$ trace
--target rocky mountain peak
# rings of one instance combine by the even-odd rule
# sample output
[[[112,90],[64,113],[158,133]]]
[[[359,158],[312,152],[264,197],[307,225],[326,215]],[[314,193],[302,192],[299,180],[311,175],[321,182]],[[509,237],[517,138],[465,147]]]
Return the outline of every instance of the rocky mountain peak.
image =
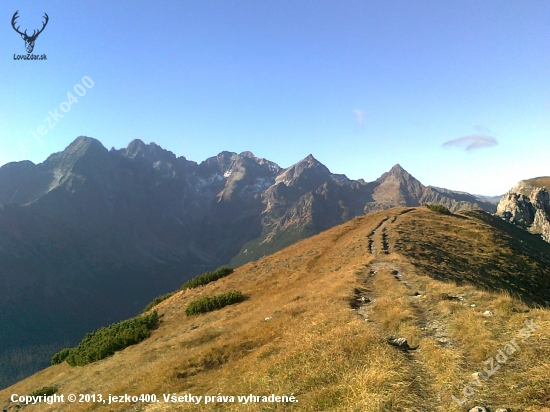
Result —
[[[239,154],[240,157],[255,158],[254,154],[250,151],[244,151]]]
[[[398,164],[396,164],[387,172],[381,175],[376,181],[379,185],[374,189],[373,198],[378,205],[377,207],[389,207],[410,205],[415,206],[419,205],[425,188],[422,184]]]
[[[129,144],[127,148],[122,150],[122,154],[126,157],[132,159],[142,158],[152,163],[160,161],[163,162],[176,161],[176,155],[170,151],[164,149],[155,143],[145,144],[141,139],[135,139]]]
[[[276,182],[282,182],[288,186],[300,186],[307,187],[311,186],[311,190],[315,190],[326,181],[331,179],[331,174],[328,168],[317,160],[311,154],[302,160],[286,169],[277,176]]]
[[[99,140],[85,136],[78,136],[64,151],[50,155],[40,167],[43,170],[55,171],[56,175],[62,175],[72,171],[77,164],[83,165],[87,164],[91,165],[104,162],[108,155],[108,151]]]
[[[419,182],[402,167],[398,164],[396,164],[387,172],[382,175],[376,180],[381,183],[390,178],[396,179],[404,181],[408,181]]]
[[[325,174],[330,174],[329,169],[310,154],[309,155],[291,167],[293,167],[297,170],[303,171],[305,169],[317,169],[319,173]]]
[[[322,163],[317,160],[312,154],[310,154],[307,156],[299,162],[296,164],[303,164],[308,166],[306,167],[316,167],[320,166],[325,167]]]
[[[76,139],[61,153],[65,156],[81,157],[85,155],[105,154],[109,151],[105,148],[99,140],[89,137],[85,136],[81,136]]]
[[[396,173],[407,173],[405,169],[399,164],[395,164],[390,170],[390,174],[391,172]]]

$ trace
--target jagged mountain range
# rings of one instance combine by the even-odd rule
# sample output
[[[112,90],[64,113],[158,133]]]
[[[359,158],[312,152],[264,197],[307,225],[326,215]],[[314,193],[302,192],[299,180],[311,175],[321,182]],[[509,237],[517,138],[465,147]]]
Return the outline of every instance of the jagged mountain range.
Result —
[[[154,296],[173,289],[195,274],[229,263],[235,266],[271,253],[299,240],[369,212],[396,206],[415,206],[425,203],[441,204],[453,211],[480,208],[491,213],[497,209],[495,204],[470,194],[425,186],[398,165],[373,182],[349,179],[344,175],[334,174],[311,155],[286,169],[250,153],[223,152],[200,163],[179,157],[155,144],[134,140],[124,149],[107,149],[95,138],[79,137],[63,151],[52,155],[40,165],[27,161],[6,164],[0,168],[0,327],[0,351],[27,349],[38,353],[46,347],[57,347],[73,343],[89,330],[135,314]],[[13,382],[43,365],[44,358],[27,367],[4,364],[0,386]]]
[[[452,211],[476,208],[494,212],[495,204],[466,193],[425,186],[398,165],[373,182],[349,180],[345,175],[333,174],[311,155],[285,170],[272,162],[254,157],[250,152],[237,153],[223,152],[199,164],[175,155],[153,143],[147,145],[137,139],[124,149],[107,151],[96,139],[81,136],[64,151],[50,156],[43,164],[35,165],[30,162],[11,163],[0,168],[0,202],[3,206],[3,221],[17,222],[19,214],[31,219],[48,220],[32,226],[39,230],[49,222],[90,240],[88,244],[100,241],[100,247],[110,254],[129,259],[136,263],[153,259],[160,263],[191,261],[193,266],[209,267],[225,263],[235,256],[246,242],[261,239],[262,244],[269,244],[279,233],[307,226],[307,232],[316,233],[360,215],[373,211],[398,206],[415,206],[425,203],[443,204]]]

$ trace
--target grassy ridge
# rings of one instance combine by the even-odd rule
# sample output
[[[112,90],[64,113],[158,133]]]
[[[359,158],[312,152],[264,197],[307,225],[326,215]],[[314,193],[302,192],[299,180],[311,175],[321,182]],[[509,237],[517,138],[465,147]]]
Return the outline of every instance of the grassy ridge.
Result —
[[[449,209],[444,206],[440,205],[426,204],[423,205],[429,209],[430,210],[439,213],[447,215],[451,215],[451,213]]]
[[[281,252],[244,266],[227,280],[174,295],[172,303],[158,308],[164,319],[153,339],[145,339],[136,350],[125,351],[87,368],[50,368],[0,393],[0,410],[12,408],[9,399],[12,393],[28,393],[46,385],[58,385],[67,393],[89,390],[131,394],[180,392],[190,387],[195,394],[236,394],[294,394],[300,401],[292,405],[248,405],[249,410],[258,409],[305,411],[430,411],[463,412],[479,404],[493,411],[499,408],[529,412],[550,412],[548,401],[550,394],[550,312],[547,307],[529,306],[514,294],[497,291],[486,282],[523,277],[529,294],[536,288],[541,294],[549,288],[550,270],[527,247],[543,253],[550,247],[541,240],[483,212],[459,213],[453,218],[433,212],[422,206],[402,215],[403,208],[372,213],[297,244]],[[470,384],[474,372],[489,368],[485,362],[518,335],[529,319],[540,325],[525,342],[517,341],[520,347],[488,381],[480,386]],[[251,297],[231,310],[220,310],[198,317],[181,315],[189,303],[204,296],[212,296],[235,289]],[[385,218],[384,227],[390,254],[369,254],[369,237]],[[42,405],[43,411],[90,411],[94,404],[67,404]],[[387,344],[389,335],[402,336],[421,350],[406,352]],[[208,405],[202,409],[232,412],[243,409],[243,405],[227,402]],[[476,392],[460,407],[450,396],[461,398],[467,384]],[[349,310],[360,295],[371,300],[360,301],[360,310]],[[197,410],[196,405],[182,403],[177,410]],[[120,411],[120,404],[102,406],[100,410]],[[158,409],[153,403],[142,409]],[[492,266],[505,274],[492,273]],[[384,229],[376,235],[380,242]]]

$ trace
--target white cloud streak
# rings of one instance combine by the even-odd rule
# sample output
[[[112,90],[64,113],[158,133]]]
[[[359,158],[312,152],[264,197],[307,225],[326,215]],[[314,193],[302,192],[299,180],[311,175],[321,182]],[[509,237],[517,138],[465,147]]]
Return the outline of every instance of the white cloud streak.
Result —
[[[447,141],[448,142],[443,143],[442,147],[464,147],[466,151],[471,151],[476,150],[481,148],[492,147],[498,145],[498,141],[493,137],[488,135],[480,134],[474,134]]]
[[[353,111],[356,118],[355,127],[356,131],[363,131],[365,127],[366,117],[367,119],[367,114],[364,110],[356,109]]]

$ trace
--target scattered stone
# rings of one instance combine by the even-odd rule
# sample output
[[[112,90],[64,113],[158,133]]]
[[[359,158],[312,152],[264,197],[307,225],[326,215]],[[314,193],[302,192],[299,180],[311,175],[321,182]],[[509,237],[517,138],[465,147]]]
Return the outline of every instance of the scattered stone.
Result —
[[[494,315],[495,314],[491,311],[489,310],[485,310],[487,311],[483,312],[483,316],[485,316],[489,317]]]
[[[488,411],[485,407],[479,406],[475,406],[475,407],[470,409],[469,412],[488,412]]]
[[[511,311],[517,313],[525,313],[529,312],[529,309],[521,309],[514,307],[512,307]]]
[[[392,335],[387,340],[389,344],[398,348],[402,350],[408,351],[409,350],[415,350],[419,347],[418,346],[413,348],[409,346],[408,342],[406,338],[400,338]]]
[[[512,412],[509,409],[503,408],[499,408],[494,412]]]
[[[441,345],[445,346],[449,344],[449,342],[448,338],[444,337],[439,337],[441,338],[437,338],[436,341]]]
[[[454,301],[459,301],[463,300],[462,296],[458,295],[450,295],[446,293],[444,293],[443,296],[444,299]]]
[[[391,273],[392,275],[396,276],[400,273],[396,270],[392,270]]]
[[[263,320],[268,321],[272,320],[272,317],[267,317]]]
[[[420,291],[416,291],[413,296],[420,296],[424,294]]]
[[[471,304],[470,307],[474,308],[475,306],[476,308],[476,304]]]
[[[194,330],[200,327],[197,325],[193,325],[190,329],[190,330]]]

